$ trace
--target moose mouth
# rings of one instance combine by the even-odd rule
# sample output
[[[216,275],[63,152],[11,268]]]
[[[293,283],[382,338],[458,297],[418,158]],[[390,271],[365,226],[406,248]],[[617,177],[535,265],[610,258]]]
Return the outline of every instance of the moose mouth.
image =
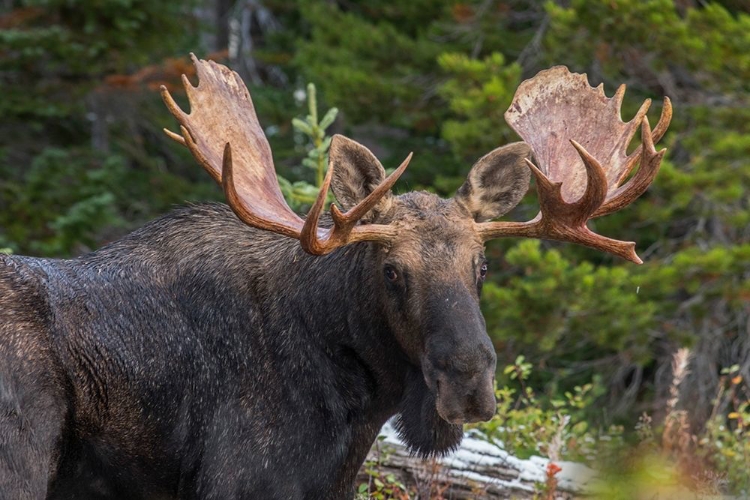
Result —
[[[449,423],[459,425],[482,422],[490,420],[494,415],[496,411],[496,402],[493,394],[491,398],[491,403],[487,403],[482,405],[473,405],[456,411],[453,402],[442,397],[439,392],[436,395],[436,409],[438,414],[441,418]]]
[[[437,372],[431,377],[425,376],[425,380],[434,396],[436,409],[439,416],[448,423],[459,425],[488,421],[493,417],[496,411],[496,401],[494,391],[494,372],[482,373],[470,376],[453,375],[449,378],[445,373]]]

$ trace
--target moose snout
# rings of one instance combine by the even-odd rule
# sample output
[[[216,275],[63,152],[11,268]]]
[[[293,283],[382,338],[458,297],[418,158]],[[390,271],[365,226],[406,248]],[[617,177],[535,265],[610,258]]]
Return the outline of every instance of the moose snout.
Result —
[[[436,409],[441,418],[451,423],[460,424],[490,420],[496,411],[496,403],[494,391],[494,377],[496,365],[496,355],[491,341],[486,332],[486,327],[476,297],[464,292],[465,288],[456,286],[449,288],[445,295],[439,296],[447,299],[454,306],[446,310],[440,301],[431,301],[431,321],[421,361],[424,378],[435,399]]]
[[[480,371],[462,373],[454,368],[440,369],[433,368],[434,364],[427,362],[428,367],[433,369],[425,370],[425,380],[435,396],[436,409],[441,418],[451,423],[457,424],[474,423],[491,419],[496,412],[496,401],[494,391],[494,362]]]
[[[493,375],[485,374],[472,377],[467,380],[461,380],[461,376],[456,380],[448,380],[455,377],[447,377],[440,373],[436,387],[436,405],[438,413],[443,419],[451,423],[458,424],[472,423],[490,420],[496,412],[496,401],[494,393]]]

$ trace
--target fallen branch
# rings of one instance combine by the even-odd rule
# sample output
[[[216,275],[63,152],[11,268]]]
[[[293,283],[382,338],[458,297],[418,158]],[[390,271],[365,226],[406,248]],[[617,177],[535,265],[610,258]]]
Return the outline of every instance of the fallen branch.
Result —
[[[374,476],[385,478],[390,475],[411,494],[409,498],[430,499],[532,499],[537,492],[546,494],[549,470],[555,470],[556,490],[550,498],[561,499],[570,499],[583,495],[587,485],[594,479],[595,472],[583,465],[569,462],[556,462],[549,468],[550,460],[539,457],[532,457],[526,460],[513,457],[499,446],[489,442],[476,431],[471,431],[465,437],[459,450],[443,458],[423,460],[410,454],[391,426],[386,424],[360,473],[357,484],[367,483]]]

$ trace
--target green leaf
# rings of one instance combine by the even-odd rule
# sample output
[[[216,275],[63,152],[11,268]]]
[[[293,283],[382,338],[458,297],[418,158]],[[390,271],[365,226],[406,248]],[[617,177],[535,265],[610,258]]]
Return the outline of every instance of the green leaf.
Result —
[[[297,130],[309,136],[313,136],[313,130],[311,126],[306,122],[298,118],[293,118],[292,121],[293,127]]]
[[[302,161],[302,165],[313,169],[317,169],[318,165],[317,161],[311,158],[304,158]]]
[[[338,113],[338,108],[333,108],[329,109],[320,122],[319,127],[323,130],[327,129],[334,121]]]

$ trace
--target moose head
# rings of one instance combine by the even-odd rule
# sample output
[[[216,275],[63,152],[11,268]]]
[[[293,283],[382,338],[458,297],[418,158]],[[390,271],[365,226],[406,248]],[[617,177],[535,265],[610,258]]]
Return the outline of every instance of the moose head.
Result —
[[[251,97],[239,76],[222,65],[193,58],[199,80],[197,88],[183,77],[192,112],[184,113],[163,86],[161,95],[180,125],[181,134],[166,131],[171,138],[188,147],[199,163],[221,185],[232,210],[245,224],[298,240],[305,251],[318,256],[347,251],[347,245],[372,242],[371,278],[380,292],[373,295],[402,353],[416,369],[415,379],[407,385],[399,426],[406,440],[418,451],[439,451],[453,446],[462,424],[491,419],[496,407],[493,387],[496,357],[478,304],[488,265],[483,254],[486,240],[515,236],[575,242],[639,263],[633,244],[598,235],[587,228],[586,221],[624,208],[644,192],[657,174],[664,150],[657,152],[653,144],[663,136],[671,119],[671,105],[666,98],[660,120],[652,132],[646,114],[649,104],[647,100],[630,122],[620,121],[624,85],[609,99],[600,87],[591,89],[584,75],[570,73],[565,67],[554,67],[521,84],[505,117],[524,141],[498,148],[478,160],[453,198],[446,200],[422,191],[395,195],[390,190],[407,167],[411,154],[389,177],[376,157],[361,144],[336,134],[330,146],[330,165],[316,201],[304,220],[289,208],[279,189],[270,147],[257,119]],[[533,173],[539,195],[540,212],[532,221],[522,223],[492,221],[515,207],[526,193]],[[330,206],[330,219],[321,217],[330,187],[338,203]],[[626,149],[640,126],[642,144],[628,155]]]

